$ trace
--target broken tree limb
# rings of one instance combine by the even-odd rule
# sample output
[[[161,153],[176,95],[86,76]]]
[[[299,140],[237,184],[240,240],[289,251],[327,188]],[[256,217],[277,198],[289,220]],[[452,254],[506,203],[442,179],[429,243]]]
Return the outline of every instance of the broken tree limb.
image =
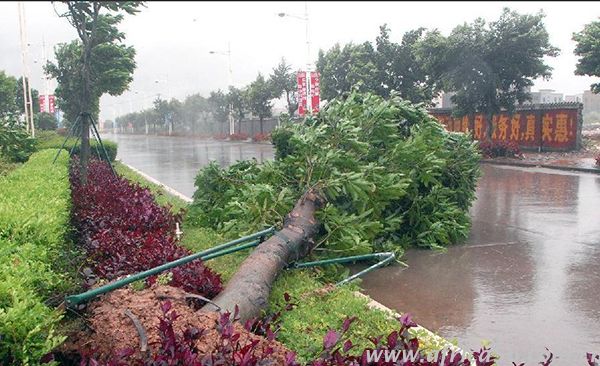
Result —
[[[302,196],[289,214],[285,217],[283,228],[257,247],[244,261],[229,282],[224,290],[212,301],[218,305],[220,311],[214,304],[206,304],[201,311],[218,311],[234,313],[236,304],[239,310],[239,317],[242,322],[260,315],[260,311],[266,307],[272,285],[280,272],[289,264],[307,255],[314,244],[313,238],[319,229],[319,224],[315,217],[315,213],[324,203],[324,199],[312,188]]]

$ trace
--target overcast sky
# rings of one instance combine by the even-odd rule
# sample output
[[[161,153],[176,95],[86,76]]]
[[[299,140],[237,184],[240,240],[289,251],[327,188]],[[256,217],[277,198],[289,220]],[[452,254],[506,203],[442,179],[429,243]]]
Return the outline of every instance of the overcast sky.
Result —
[[[305,24],[303,20],[289,17],[281,18],[276,15],[281,12],[304,16],[305,2],[149,2],[138,15],[126,17],[120,28],[126,35],[126,44],[135,46],[137,67],[130,90],[119,97],[103,96],[101,103],[101,118],[106,119],[149,106],[157,93],[182,99],[187,95],[198,92],[206,96],[212,90],[228,86],[228,63],[225,55],[209,54],[211,50],[225,52],[229,41],[231,45],[233,80],[236,86],[246,85],[254,79],[259,71],[267,75],[283,56],[296,69],[306,64]],[[572,34],[600,16],[600,2],[355,2],[308,2],[310,24],[311,59],[315,61],[319,48],[328,49],[336,43],[374,41],[380,25],[387,23],[391,30],[391,40],[399,42],[404,32],[418,27],[437,28],[446,36],[456,25],[482,17],[489,21],[497,19],[503,7],[507,6],[522,13],[534,13],[542,9],[546,15],[545,23],[550,35],[550,42],[561,49],[560,56],[547,60],[554,69],[551,81],[536,80],[533,90],[548,88],[567,94],[583,93],[596,78],[574,76],[576,58],[573,54],[574,44]],[[25,2],[28,41],[30,45],[29,61],[33,87],[43,93],[44,87],[41,68],[42,60],[42,42],[44,38],[51,58],[53,45],[75,39],[77,34],[65,20],[56,16],[51,2]],[[16,2],[1,2],[0,7],[0,69],[18,77],[23,73]]]

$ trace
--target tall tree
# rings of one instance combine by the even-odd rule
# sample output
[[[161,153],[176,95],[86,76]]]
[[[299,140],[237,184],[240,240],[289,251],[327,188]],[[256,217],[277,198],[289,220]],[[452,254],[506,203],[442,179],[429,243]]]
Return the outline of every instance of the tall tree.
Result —
[[[543,23],[544,15],[541,11],[534,15],[517,13],[505,7],[499,19],[488,24],[481,18],[476,19],[473,23],[460,25],[455,28],[445,42],[446,49],[443,53],[445,58],[445,70],[442,78],[446,90],[455,93],[452,99],[456,106],[453,114],[462,115],[473,113],[482,113],[486,115],[488,140],[493,132],[492,115],[505,108],[510,114],[514,110],[516,103],[521,103],[531,98],[528,91],[533,84],[533,80],[540,77],[550,79],[552,68],[543,62],[545,56],[557,56],[559,50],[550,44],[548,33]]]
[[[72,109],[77,108],[76,115],[81,115],[81,151],[80,155],[81,177],[83,184],[87,179],[87,166],[90,154],[89,135],[89,116],[97,114],[99,107],[99,99],[105,92],[114,95],[119,95],[125,91],[132,78],[132,74],[135,67],[134,56],[134,49],[119,43],[124,40],[124,34],[118,31],[117,26],[123,19],[123,14],[135,14],[143,3],[138,1],[91,2],[83,1],[64,1],[67,10],[58,15],[66,19],[76,29],[80,41],[70,43],[62,56],[71,56],[67,59],[58,60],[61,53],[57,52],[57,66],[48,64],[47,72],[58,79],[59,87],[57,94],[65,103],[62,108],[68,105]],[[70,121],[73,116],[71,112],[71,117],[67,116]]]
[[[253,114],[259,118],[260,124],[260,134],[264,133],[263,123],[264,119],[272,116],[272,105],[271,100],[274,99],[273,90],[269,82],[265,79],[263,75],[259,73],[255,81],[250,84],[248,88],[248,102],[250,110]]]
[[[227,98],[228,102],[231,107],[234,118],[238,123],[238,130],[241,134],[241,122],[245,117],[247,113],[248,109],[247,102],[246,91],[230,86],[229,91]]]
[[[291,71],[291,66],[287,64],[283,57],[278,65],[278,66],[274,68],[269,81],[273,89],[273,95],[278,98],[285,95],[289,117],[293,116],[298,107],[298,99],[296,83],[296,77],[295,73]]]
[[[376,80],[377,71],[374,59],[374,50],[369,41],[358,45],[351,43],[347,44],[342,47],[337,43],[328,51],[319,50],[318,59],[316,65],[320,75],[320,90],[321,98],[325,100],[331,100],[339,96],[348,95],[355,85],[359,91],[375,91],[377,83]]]
[[[422,28],[406,32],[403,36],[401,43],[396,43],[390,40],[390,29],[384,24],[380,29],[380,33],[373,44],[366,42],[356,45],[352,43],[347,44],[342,47],[338,44],[327,51],[320,51],[317,63],[317,68],[321,74],[321,94],[323,98],[329,100],[340,95],[347,95],[354,86],[359,90],[372,92],[384,97],[389,97],[392,91],[396,92],[399,96],[412,102],[430,104],[440,90],[440,85],[434,69],[430,68],[425,57],[428,53],[420,52],[421,44],[429,39],[431,33]]]
[[[582,31],[578,33],[574,33],[572,38],[577,44],[573,54],[580,57],[576,66],[575,74],[577,75],[600,76],[600,21],[594,21],[585,25]],[[600,83],[593,83],[591,87],[592,92],[596,93],[600,93]]]

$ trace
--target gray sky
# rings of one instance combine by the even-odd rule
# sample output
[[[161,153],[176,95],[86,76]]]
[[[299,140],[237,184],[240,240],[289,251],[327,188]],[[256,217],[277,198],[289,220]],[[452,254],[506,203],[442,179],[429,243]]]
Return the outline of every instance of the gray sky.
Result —
[[[226,56],[209,54],[209,50],[226,51],[228,42],[231,43],[233,79],[235,86],[244,86],[253,80],[259,71],[267,75],[283,56],[296,69],[306,64],[305,24],[303,20],[288,17],[280,18],[277,13],[284,12],[300,16],[304,14],[305,2],[150,2],[138,15],[126,17],[120,28],[126,35],[126,44],[135,46],[137,66],[130,89],[139,93],[127,92],[118,97],[103,96],[101,103],[101,118],[106,119],[149,106],[158,93],[182,99],[187,95],[198,92],[204,95],[219,88],[225,89],[228,84],[228,65]],[[315,61],[319,48],[327,49],[337,43],[374,41],[381,24],[387,23],[391,30],[391,39],[399,42],[404,32],[421,26],[431,29],[436,28],[446,35],[458,24],[471,21],[480,16],[489,21],[497,19],[503,7],[507,6],[522,13],[534,13],[543,9],[551,43],[561,49],[560,57],[548,59],[548,64],[554,68],[553,77],[550,81],[537,80],[533,89],[548,88],[567,94],[583,93],[596,78],[574,76],[576,60],[573,51],[575,45],[571,38],[573,32],[580,31],[586,23],[597,19],[600,14],[600,2],[325,2],[308,2],[310,23],[311,60]],[[53,56],[51,45],[76,39],[76,33],[65,20],[57,17],[50,2],[25,2],[32,85],[43,94],[44,89],[41,68],[43,38],[46,42],[49,57]],[[0,69],[18,77],[22,72],[17,6],[17,2],[1,2],[0,7]]]

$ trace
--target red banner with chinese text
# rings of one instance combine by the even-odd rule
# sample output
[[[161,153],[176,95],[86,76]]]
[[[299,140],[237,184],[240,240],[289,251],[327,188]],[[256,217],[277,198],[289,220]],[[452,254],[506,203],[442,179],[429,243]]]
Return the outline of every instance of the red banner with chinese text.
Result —
[[[320,80],[318,72],[310,72],[310,95],[311,99],[312,113],[315,114],[319,112],[320,98]]]
[[[40,112],[44,112],[46,111],[45,100],[45,96],[43,95],[39,95],[38,99],[39,101],[39,106]]]
[[[49,95],[48,100],[49,100],[48,105],[48,112],[53,114],[54,112],[55,114],[55,96],[53,95]]]
[[[306,83],[307,81],[306,76],[306,72],[300,71],[297,73],[298,95],[298,114],[303,117],[306,113],[307,105],[307,98]]]
[[[511,114],[505,112],[492,116],[492,129],[491,140],[496,141],[514,141],[522,148],[547,148],[551,150],[570,150],[576,148],[578,139],[581,133],[578,118],[579,112],[577,108],[555,108],[551,109],[544,109],[518,110]],[[448,131],[459,132],[471,132],[474,139],[479,140],[485,139],[487,128],[486,117],[482,114],[471,115],[458,118],[452,117],[450,111],[439,111],[431,110],[430,112]]]

